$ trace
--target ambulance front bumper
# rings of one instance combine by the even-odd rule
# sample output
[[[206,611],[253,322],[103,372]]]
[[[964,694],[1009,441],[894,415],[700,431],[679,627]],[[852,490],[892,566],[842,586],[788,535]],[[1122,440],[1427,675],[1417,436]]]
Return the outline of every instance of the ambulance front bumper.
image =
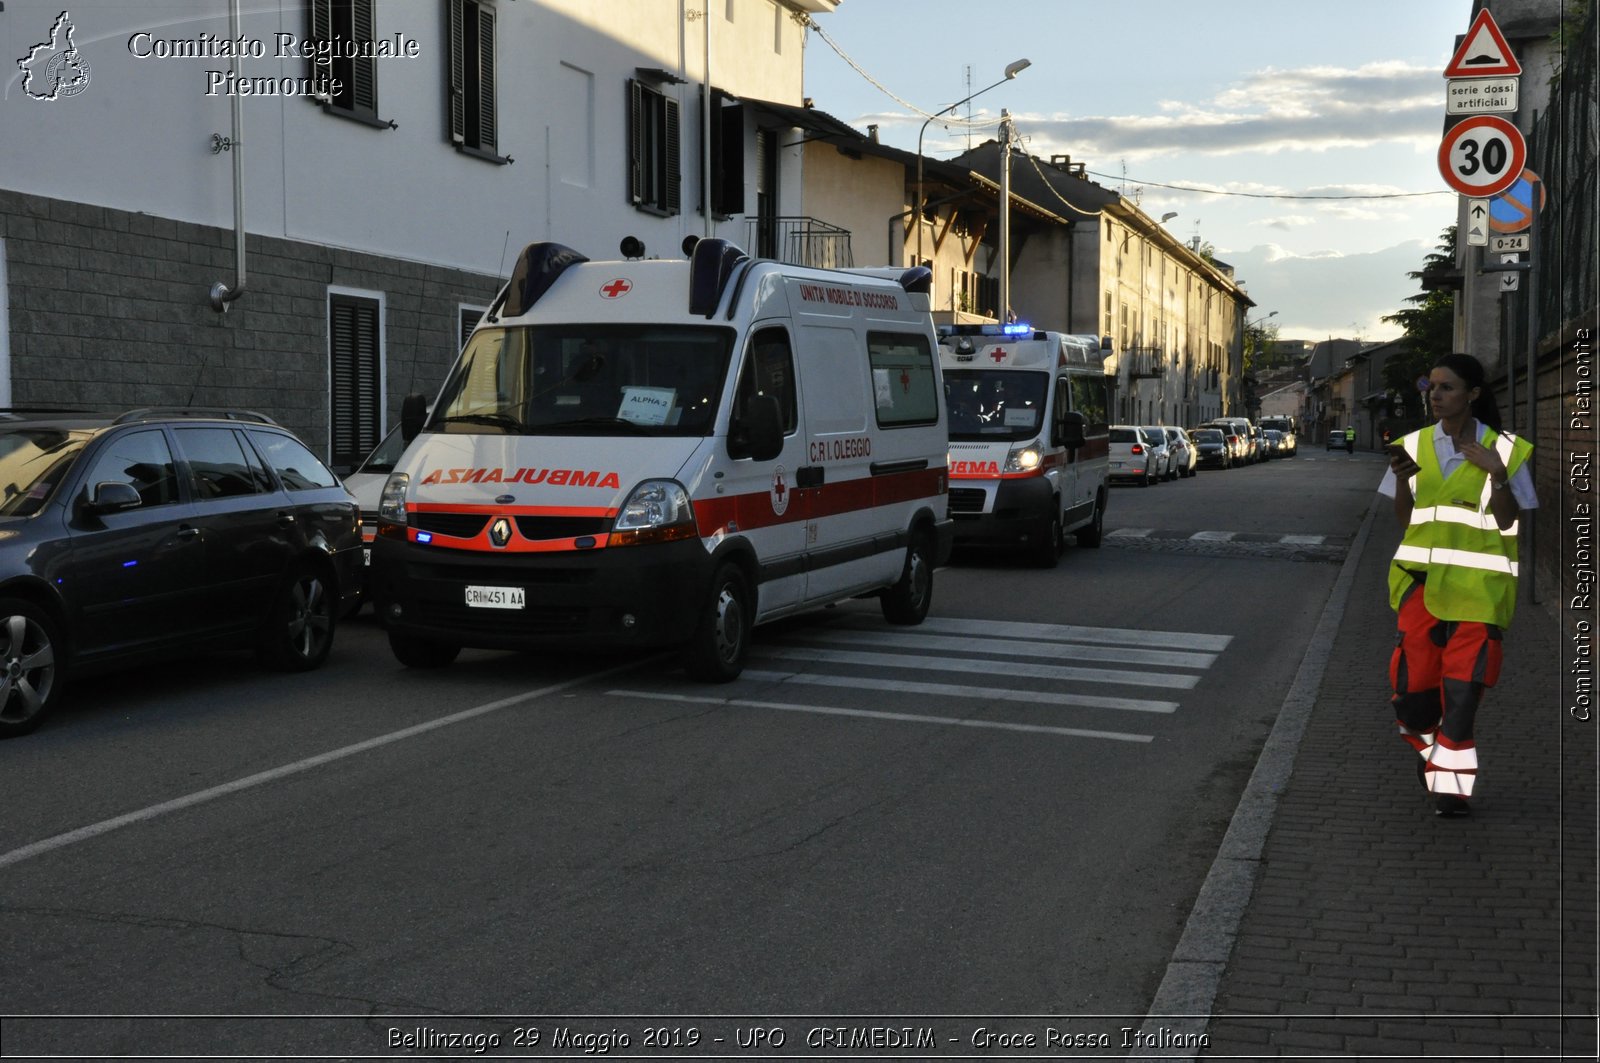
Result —
[[[1050,516],[1054,508],[1054,496],[1052,484],[1041,476],[1023,479],[953,483],[950,492],[951,501],[950,514],[954,521],[954,540],[957,545],[988,545],[1015,544],[1047,533]]]
[[[709,555],[699,538],[666,543],[553,553],[488,553],[427,546],[380,537],[373,543],[373,567],[368,579],[377,617],[391,630],[427,640],[473,648],[521,649],[551,646],[662,646],[681,643],[693,629],[711,576]]]

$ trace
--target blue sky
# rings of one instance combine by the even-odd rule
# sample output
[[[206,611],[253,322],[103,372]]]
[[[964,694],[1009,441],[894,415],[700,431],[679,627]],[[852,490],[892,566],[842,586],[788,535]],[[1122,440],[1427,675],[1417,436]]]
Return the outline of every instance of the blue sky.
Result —
[[[1025,56],[1033,66],[972,102],[974,144],[993,137],[1001,107],[1009,110],[1032,155],[1070,154],[1106,186],[1136,199],[1152,218],[1176,210],[1168,229],[1185,241],[1197,234],[1238,271],[1262,315],[1276,310],[1282,338],[1393,338],[1400,330],[1379,320],[1419,290],[1405,272],[1417,269],[1456,215],[1456,199],[1437,172],[1436,154],[1444,123],[1445,68],[1456,40],[1471,25],[1472,0],[1348,0],[1331,6],[1261,0],[1124,0],[1118,3],[1082,0],[915,0],[844,0],[835,13],[815,17],[827,36],[890,94],[877,88],[813,32],[806,37],[805,90],[818,107],[860,128],[877,123],[883,141],[913,151],[923,117],[892,97],[930,114],[1002,78],[1007,63]],[[931,123],[923,146],[930,157],[947,158],[966,149],[968,130]],[[1211,192],[1298,196],[1427,193],[1403,198],[1341,200],[1220,195]],[[1181,191],[1161,185],[1196,186],[1213,192]]]

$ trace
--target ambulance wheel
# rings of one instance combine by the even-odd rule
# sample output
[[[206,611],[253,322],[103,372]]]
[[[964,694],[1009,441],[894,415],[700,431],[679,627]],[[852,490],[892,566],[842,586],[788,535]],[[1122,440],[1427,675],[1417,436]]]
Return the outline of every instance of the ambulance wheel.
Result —
[[[718,568],[712,583],[712,592],[694,633],[682,651],[683,664],[690,677],[707,682],[731,682],[741,673],[748,653],[753,623],[753,603],[743,571],[734,562],[724,562]]]
[[[459,646],[422,639],[390,630],[388,637],[392,651],[398,661],[407,668],[432,669],[446,667],[454,661],[461,651]]]
[[[1091,522],[1086,526],[1075,533],[1076,542],[1080,547],[1091,548],[1100,547],[1103,537],[1104,511],[1104,498],[1097,496],[1094,513]]]
[[[913,532],[902,573],[898,581],[884,592],[880,599],[883,615],[889,623],[899,625],[918,625],[925,619],[931,605],[933,589],[933,552],[930,539],[925,531]]]
[[[1033,557],[1036,566],[1043,568],[1052,568],[1056,567],[1065,545],[1060,516],[1058,512],[1048,523],[1034,548]]]

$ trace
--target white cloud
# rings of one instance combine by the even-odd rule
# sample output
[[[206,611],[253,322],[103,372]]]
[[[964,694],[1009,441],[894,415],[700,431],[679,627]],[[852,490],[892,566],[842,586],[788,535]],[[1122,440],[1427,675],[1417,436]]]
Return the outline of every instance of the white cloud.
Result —
[[[1276,319],[1282,338],[1319,339],[1360,335],[1369,341],[1399,336],[1399,327],[1380,321],[1382,317],[1406,307],[1405,299],[1418,291],[1417,282],[1406,274],[1419,268],[1432,246],[1416,239],[1376,251],[1346,254],[1327,250],[1297,254],[1271,242],[1240,250],[1219,250],[1218,257],[1233,265],[1259,309],[1253,314],[1280,311]]]
[[[1316,219],[1307,215],[1285,215],[1279,217],[1262,219],[1258,224],[1287,231],[1294,228],[1312,225],[1316,223]]]

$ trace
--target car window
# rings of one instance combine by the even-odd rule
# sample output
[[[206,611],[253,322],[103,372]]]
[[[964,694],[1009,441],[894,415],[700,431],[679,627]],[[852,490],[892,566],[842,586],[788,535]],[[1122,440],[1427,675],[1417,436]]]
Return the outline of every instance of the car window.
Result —
[[[191,481],[196,497],[200,500],[245,496],[263,493],[271,488],[263,472],[247,456],[236,433],[229,428],[181,427],[174,430],[180,449],[190,469]]]
[[[176,502],[179,496],[176,466],[164,433],[158,429],[149,429],[119,435],[111,439],[97,455],[84,480],[89,491],[99,483],[116,482],[129,484],[137,491],[144,506],[157,506]]]
[[[1110,442],[1121,443],[1132,443],[1136,441],[1136,432],[1130,428],[1111,428],[1109,435]]]
[[[337,486],[339,480],[302,443],[291,437],[272,432],[253,431],[249,434],[256,447],[278,475],[288,491]]]

